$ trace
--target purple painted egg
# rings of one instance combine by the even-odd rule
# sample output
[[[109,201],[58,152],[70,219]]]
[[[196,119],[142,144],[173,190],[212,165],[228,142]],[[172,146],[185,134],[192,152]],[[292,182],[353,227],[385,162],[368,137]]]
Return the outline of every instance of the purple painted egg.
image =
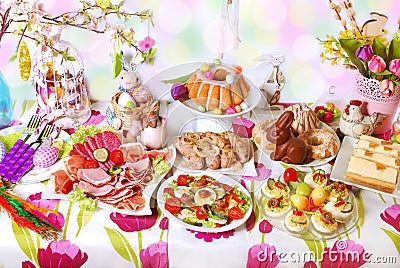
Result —
[[[59,149],[54,147],[48,146],[43,146],[36,151],[33,158],[33,164],[37,167],[41,168],[45,168],[49,167],[55,163],[58,159]]]
[[[188,94],[188,89],[183,84],[177,83],[178,84],[174,84],[171,88],[171,95],[174,100],[184,99],[187,98]]]

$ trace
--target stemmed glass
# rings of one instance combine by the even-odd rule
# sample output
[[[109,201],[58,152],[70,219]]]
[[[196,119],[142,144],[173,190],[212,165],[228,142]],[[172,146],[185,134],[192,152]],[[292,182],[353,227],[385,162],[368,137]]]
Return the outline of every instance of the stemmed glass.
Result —
[[[85,85],[78,84],[71,88],[64,88],[62,97],[62,101],[61,105],[65,115],[69,118],[73,120],[73,126],[75,129],[81,125],[80,119],[86,116],[90,113],[91,108],[90,107],[90,103],[87,91]]]

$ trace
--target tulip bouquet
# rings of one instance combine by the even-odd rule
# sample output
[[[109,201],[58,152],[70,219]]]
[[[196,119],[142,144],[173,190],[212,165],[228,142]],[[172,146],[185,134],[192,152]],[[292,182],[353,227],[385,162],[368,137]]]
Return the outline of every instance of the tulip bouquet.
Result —
[[[380,93],[384,96],[390,96],[394,94],[396,87],[400,87],[400,30],[398,30],[391,41],[387,41],[383,35],[388,32],[383,29],[386,23],[388,18],[384,15],[375,12],[371,12],[371,20],[367,21],[362,27],[358,27],[355,17],[356,15],[352,3],[348,0],[343,0],[339,5],[333,2],[333,0],[329,0],[330,7],[335,13],[335,18],[339,20],[344,28],[340,33],[338,38],[328,35],[326,40],[319,40],[325,50],[321,54],[322,62],[329,60],[332,65],[342,63],[348,68],[358,70],[361,75],[367,78],[372,78],[380,81]],[[350,20],[349,24],[351,29],[347,27],[347,22],[343,14],[343,9]]]

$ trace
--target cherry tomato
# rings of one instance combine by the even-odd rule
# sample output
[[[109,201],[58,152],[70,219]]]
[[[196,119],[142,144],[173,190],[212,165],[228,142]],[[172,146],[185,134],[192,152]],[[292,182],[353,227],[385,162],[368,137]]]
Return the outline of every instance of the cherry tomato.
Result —
[[[162,151],[154,150],[153,151],[149,151],[147,152],[148,156],[150,159],[151,160],[152,160],[158,157],[158,156],[162,156],[163,160],[166,160],[167,156],[167,153]]]
[[[242,210],[238,207],[233,207],[228,210],[228,217],[233,220],[237,220],[243,218],[243,214]]]
[[[186,186],[187,184],[187,182],[188,176],[184,175],[179,175],[177,179],[177,182],[178,186]]]
[[[121,164],[125,162],[124,159],[123,152],[120,150],[115,150],[111,152],[109,157],[112,162],[116,164]]]
[[[163,189],[165,190],[163,192],[171,196],[171,197],[175,197],[175,194],[173,189],[168,187]]]
[[[233,193],[232,194],[232,198],[237,202],[240,204],[245,204],[246,202],[246,201],[240,198],[237,194]]]
[[[85,170],[86,169],[98,168],[99,166],[98,162],[94,160],[90,159],[89,160],[85,160],[82,164],[82,166]]]
[[[80,154],[77,150],[73,149],[69,152],[69,156],[77,155],[81,155]]]
[[[170,212],[170,213],[175,214],[179,213],[182,209],[182,208],[179,203],[179,200],[177,198],[173,197],[167,199],[165,205],[165,209]]]
[[[204,220],[208,218],[208,215],[205,213],[201,211],[196,211],[196,217],[200,220]]]
[[[284,173],[283,176],[285,182],[288,183],[289,181],[296,182],[298,181],[298,175],[297,171],[293,168],[287,168]]]

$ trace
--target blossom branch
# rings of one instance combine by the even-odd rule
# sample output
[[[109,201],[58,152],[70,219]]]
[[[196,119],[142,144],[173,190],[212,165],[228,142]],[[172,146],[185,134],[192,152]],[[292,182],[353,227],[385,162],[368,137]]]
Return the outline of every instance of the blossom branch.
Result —
[[[340,6],[335,3],[331,0],[329,0],[329,5],[332,10],[334,10],[335,14],[335,19],[339,20],[344,28],[346,30],[347,30],[346,21],[345,19],[342,19],[341,15],[340,17],[340,13],[341,9]]]
[[[347,11],[348,15],[350,19],[350,25],[351,25],[353,29],[357,30],[360,35],[362,35],[362,33],[356,21],[355,16],[356,14],[353,8],[353,4],[348,0],[343,1],[343,3],[344,6]]]

